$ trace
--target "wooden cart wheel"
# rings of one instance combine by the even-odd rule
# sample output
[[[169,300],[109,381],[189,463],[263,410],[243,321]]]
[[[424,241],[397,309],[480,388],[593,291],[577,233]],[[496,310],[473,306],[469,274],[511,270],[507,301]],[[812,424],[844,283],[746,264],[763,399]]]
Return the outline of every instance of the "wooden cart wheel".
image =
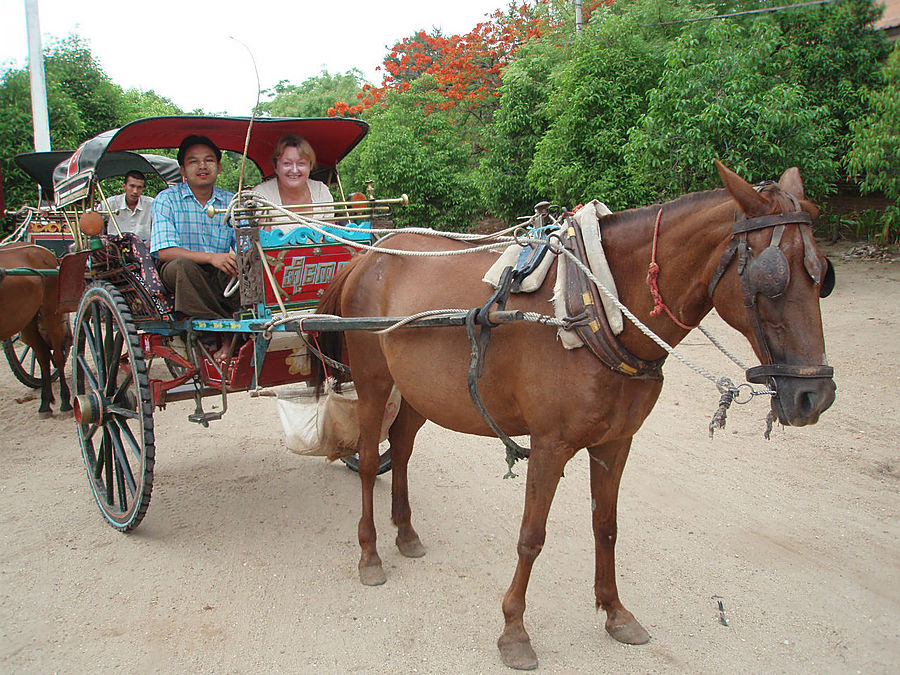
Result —
[[[75,395],[73,403],[78,436],[90,486],[103,516],[112,527],[121,531],[129,531],[140,523],[148,508],[152,487],[155,452],[151,397],[146,365],[129,309],[121,294],[110,284],[98,282],[88,287],[82,297],[75,321],[73,378]]]
[[[2,348],[14,376],[24,385],[38,390],[41,386],[40,367],[31,348],[27,345],[17,335],[2,341]],[[58,370],[54,367],[51,373],[51,381],[57,380],[59,376]]]
[[[390,446],[380,454],[378,469],[375,475],[380,475],[392,469]],[[342,458],[342,460],[347,467],[353,471],[358,472],[358,463],[359,459],[358,454],[354,454],[354,455]]]

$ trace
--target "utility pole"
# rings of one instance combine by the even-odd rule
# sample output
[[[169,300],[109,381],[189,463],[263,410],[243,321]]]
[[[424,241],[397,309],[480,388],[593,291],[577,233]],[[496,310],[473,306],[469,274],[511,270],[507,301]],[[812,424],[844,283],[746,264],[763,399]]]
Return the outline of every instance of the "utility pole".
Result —
[[[38,9],[38,0],[25,0],[26,21],[29,50],[29,66],[33,120],[34,142],[36,151],[51,151],[45,77]]]
[[[574,0],[575,12],[576,36],[580,35],[582,31],[583,27],[582,0]]]

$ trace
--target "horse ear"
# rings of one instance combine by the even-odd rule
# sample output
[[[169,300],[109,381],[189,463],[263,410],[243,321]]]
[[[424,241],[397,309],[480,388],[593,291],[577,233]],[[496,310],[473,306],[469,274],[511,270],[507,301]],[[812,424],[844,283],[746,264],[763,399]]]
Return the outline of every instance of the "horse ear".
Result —
[[[791,194],[798,199],[804,199],[804,188],[798,167],[791,167],[782,175],[778,182],[781,189]]]
[[[765,198],[756,191],[753,186],[718,160],[713,160],[725,187],[740,207],[743,213],[748,217],[768,214],[769,206]]]

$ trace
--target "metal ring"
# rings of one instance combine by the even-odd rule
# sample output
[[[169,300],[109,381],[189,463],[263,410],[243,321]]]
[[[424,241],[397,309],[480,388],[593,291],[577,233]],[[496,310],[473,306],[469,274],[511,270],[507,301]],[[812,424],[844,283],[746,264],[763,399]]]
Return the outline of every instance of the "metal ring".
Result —
[[[743,383],[737,386],[737,391],[732,402],[742,405],[749,403],[754,398],[755,392],[751,384]],[[740,400],[741,390],[745,387],[748,391],[746,400]]]

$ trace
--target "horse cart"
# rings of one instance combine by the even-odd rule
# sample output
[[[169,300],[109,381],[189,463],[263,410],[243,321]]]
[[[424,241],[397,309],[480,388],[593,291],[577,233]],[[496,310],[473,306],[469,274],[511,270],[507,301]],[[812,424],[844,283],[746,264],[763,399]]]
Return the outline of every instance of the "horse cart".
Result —
[[[65,181],[65,174],[54,175],[55,170],[62,165],[60,171],[67,170],[73,150],[20,153],[13,158],[17,166],[35,182],[37,189],[37,206],[25,205],[14,211],[3,211],[5,215],[15,218],[12,232],[0,241],[0,246],[16,243],[37,245],[49,249],[58,259],[72,249],[80,234],[77,224],[78,213],[73,209],[57,208],[54,197],[54,183]],[[102,205],[106,198],[99,181],[122,176],[132,170],[141,171],[146,176],[157,175],[166,186],[181,180],[177,162],[166,156],[122,151],[105,154],[95,162],[96,199]],[[32,348],[17,335],[2,341],[3,352],[15,377],[24,385],[36,389],[41,387],[39,365]],[[113,217],[108,230],[121,234]],[[56,380],[60,373],[54,368],[50,379]]]
[[[230,392],[323,379],[313,357],[349,381],[341,366],[348,362],[358,394],[358,468],[362,493],[359,577],[364,586],[387,581],[377,547],[373,497],[375,477],[389,459],[392,470],[391,511],[399,553],[414,559],[426,553],[412,522],[407,469],[416,435],[426,420],[462,432],[503,439],[510,468],[517,455],[530,459],[515,573],[502,603],[505,627],[497,643],[505,665],[526,670],[538,665],[524,622],[525,596],[532,568],[545,542],[548,513],[567,462],[584,449],[589,457],[591,518],[595,547],[594,600],[606,613],[606,631],[619,642],[641,645],[651,637],[618,597],[615,564],[618,488],[634,436],[656,403],[663,385],[662,363],[671,354],[714,383],[722,397],[708,429],[724,426],[725,410],[742,395],[772,397],[768,420],[797,427],[815,423],[836,398],[833,370],[827,363],[819,303],[834,288],[834,270],[815,244],[811,227],[819,210],[805,197],[799,170],[791,167],[778,180],[752,185],[720,163],[715,163],[724,188],[686,195],[664,203],[612,213],[593,201],[583,222],[539,204],[528,232],[485,238],[411,228],[391,233],[372,245],[393,205],[404,200],[344,199],[326,205],[332,216],[309,218],[298,208],[276,206],[240,189],[228,209],[235,232],[241,310],[231,319],[186,318],[176,314],[144,243],[129,235],[103,235],[90,208],[95,182],[89,157],[117,151],[176,147],[187,134],[202,134],[266,170],[274,142],[287,131],[305,137],[317,152],[320,180],[338,184],[336,165],[368,132],[365,122],[340,118],[305,120],[178,117],[141,120],[88,141],[68,161],[66,184],[55,184],[57,206],[82,212],[75,248],[60,264],[60,306],[75,313],[73,367],[76,428],[90,485],[103,516],[113,528],[126,532],[139,524],[149,504],[155,458],[153,412],[173,401],[193,399],[192,421],[205,425],[223,416]],[[713,310],[748,341],[760,364],[749,368],[706,333],[744,371],[749,384],[735,385],[686,360],[675,348]],[[249,337],[223,365],[211,358],[209,336]],[[380,449],[385,406],[395,387],[402,396],[396,420],[390,425],[388,458]],[[511,264],[502,268],[496,283],[485,284],[505,244],[514,244]],[[301,225],[286,232],[265,229],[286,216]],[[546,280],[519,294],[543,263]],[[209,396],[222,400],[218,411],[203,407]],[[530,436],[530,448],[519,448],[512,436]]]
[[[142,119],[88,140],[54,169],[54,207],[71,226],[73,251],[64,255],[59,268],[60,309],[73,313],[73,403],[78,437],[92,492],[104,518],[116,530],[127,531],[139,525],[149,505],[155,458],[153,412],[181,399],[195,401],[189,420],[205,426],[225,414],[229,394],[303,382],[310,378],[310,347],[302,336],[277,320],[314,311],[319,295],[337,271],[353,257],[355,244],[371,244],[373,220],[386,225],[394,205],[406,199],[375,199],[371,193],[344,200],[336,164],[363,139],[369,128],[363,121],[342,119],[256,119],[248,136],[249,118],[166,117]],[[106,234],[97,224],[96,209],[103,196],[98,187],[110,159],[134,154],[137,149],[173,149],[190,133],[209,136],[223,151],[241,152],[265,174],[271,171],[271,152],[277,140],[288,132],[310,140],[318,160],[312,177],[339,188],[341,199],[327,204],[328,213],[305,227],[267,229],[265,225],[290,218],[290,206],[275,213],[246,192],[229,207],[236,234],[239,274],[232,292],[240,293],[241,309],[233,319],[187,317],[175,312],[173,298],[159,279],[156,264],[145,243],[131,233]],[[213,350],[236,335],[245,340],[223,363],[213,358]],[[390,453],[385,450],[380,469],[390,469]],[[217,410],[208,406],[210,396],[218,398]],[[353,457],[344,460],[353,468]]]

